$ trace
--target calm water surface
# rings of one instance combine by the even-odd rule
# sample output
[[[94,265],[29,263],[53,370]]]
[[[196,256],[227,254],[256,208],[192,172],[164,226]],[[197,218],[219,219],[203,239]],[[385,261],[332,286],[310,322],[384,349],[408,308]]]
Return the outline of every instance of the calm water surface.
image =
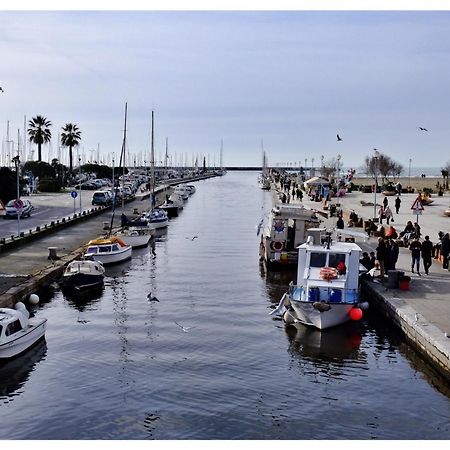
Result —
[[[269,312],[279,300],[292,274],[266,276],[259,266],[256,226],[271,207],[271,194],[258,189],[256,172],[229,172],[226,176],[196,183],[197,192],[186,202],[185,208],[150,248],[135,252],[132,261],[107,270],[106,288],[100,297],[81,303],[66,298],[58,291],[35,312],[49,319],[46,340],[23,356],[0,366],[0,439],[450,439],[450,389],[404,342],[382,319],[372,312],[362,322],[320,333],[309,329],[286,329],[281,321],[269,317]],[[147,300],[151,292],[160,302]]]

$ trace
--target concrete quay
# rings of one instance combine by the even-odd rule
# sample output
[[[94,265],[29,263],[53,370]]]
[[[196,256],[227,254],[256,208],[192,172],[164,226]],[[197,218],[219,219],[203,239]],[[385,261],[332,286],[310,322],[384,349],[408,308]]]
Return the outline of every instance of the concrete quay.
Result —
[[[404,334],[410,344],[450,382],[450,272],[442,267],[442,262],[434,259],[428,275],[425,275],[421,260],[421,276],[411,272],[411,256],[408,248],[401,247],[396,269],[411,277],[409,290],[392,289],[387,287],[386,281],[377,278],[363,283],[362,288],[372,304],[382,311]],[[450,205],[450,196],[447,192],[443,197],[433,196],[433,204],[425,207],[423,214],[419,216],[422,236],[429,235],[432,242],[436,244],[439,231],[450,232],[450,218],[443,213]],[[331,203],[339,203],[344,213],[344,218],[353,209],[364,221],[374,216],[374,194],[365,194],[358,192],[352,192],[339,199],[333,198]],[[393,205],[395,197],[388,197],[389,203],[394,213],[394,226],[399,234],[408,221],[416,222],[416,217],[410,208],[418,194],[402,194],[400,198],[402,202],[399,214],[396,214]],[[361,246],[365,252],[376,251],[378,237],[370,237],[366,243]],[[306,207],[315,209],[324,214],[321,203],[314,202],[304,195],[302,204]],[[324,226],[335,227],[336,217],[325,219]],[[384,198],[383,194],[377,194],[376,203],[381,204]],[[363,228],[350,228],[350,230],[363,231]],[[296,199],[290,203],[300,203]],[[362,206],[372,202],[371,206]]]

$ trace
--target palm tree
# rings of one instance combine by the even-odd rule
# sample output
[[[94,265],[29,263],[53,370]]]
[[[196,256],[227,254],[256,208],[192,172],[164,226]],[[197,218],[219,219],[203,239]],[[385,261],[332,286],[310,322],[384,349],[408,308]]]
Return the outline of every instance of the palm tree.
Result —
[[[28,133],[30,142],[37,144],[38,148],[38,159],[39,163],[42,160],[41,149],[42,144],[50,142],[51,136],[51,132],[49,128],[52,124],[47,118],[39,115],[30,120],[29,123]]]
[[[81,139],[81,132],[76,124],[67,123],[64,127],[62,127],[63,132],[61,135],[61,145],[69,147],[69,159],[70,167],[69,165],[70,174],[72,175],[73,166],[72,161],[73,157],[72,152],[72,148],[78,146]]]

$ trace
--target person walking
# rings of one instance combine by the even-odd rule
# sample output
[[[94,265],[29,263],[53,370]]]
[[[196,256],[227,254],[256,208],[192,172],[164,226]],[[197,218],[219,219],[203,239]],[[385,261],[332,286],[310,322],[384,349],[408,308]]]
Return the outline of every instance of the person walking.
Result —
[[[413,274],[414,272],[414,266],[416,266],[416,269],[419,276],[421,276],[420,271],[420,263],[421,249],[421,245],[420,241],[418,237],[415,237],[414,241],[410,244],[411,258],[412,258],[411,263],[411,270]]]
[[[390,239],[390,254],[391,270],[395,270],[399,255],[399,247],[395,239]]]
[[[384,210],[384,215],[387,221],[387,225],[389,225],[390,221],[393,221],[393,215],[392,211],[389,206],[386,206]]]
[[[344,225],[344,221],[342,217],[343,216],[339,216],[336,223],[336,228],[339,229],[344,229],[345,223]]]
[[[429,239],[429,235],[425,236],[425,237],[421,247],[422,257],[425,274],[428,275],[429,273],[429,268],[430,268],[432,264],[433,244]]]
[[[383,206],[380,206],[380,207],[378,211],[379,224],[382,224],[382,221],[384,217],[384,210]]]
[[[388,205],[388,198],[385,196],[383,200],[383,205],[385,209]]]
[[[379,264],[380,274],[380,278],[383,278],[385,274],[385,265],[386,249],[386,245],[384,239],[385,238],[379,237],[378,240],[378,245],[376,249],[376,258]]]
[[[449,233],[446,233],[442,239],[441,244],[441,255],[443,259],[443,267],[444,269],[448,269],[449,264],[450,244],[450,240]]]
[[[395,201],[395,206],[396,214],[399,214],[399,210],[401,205],[401,200],[398,195]]]

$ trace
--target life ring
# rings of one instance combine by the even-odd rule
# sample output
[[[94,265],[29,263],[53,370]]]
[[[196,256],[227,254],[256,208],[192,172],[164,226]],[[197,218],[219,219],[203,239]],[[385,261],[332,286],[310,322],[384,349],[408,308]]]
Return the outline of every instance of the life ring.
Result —
[[[284,243],[280,241],[272,241],[270,244],[270,248],[274,251],[281,251],[284,247]]]
[[[322,267],[320,270],[319,274],[321,278],[327,281],[331,281],[332,279],[336,279],[338,275],[338,272],[336,268],[330,267]]]

